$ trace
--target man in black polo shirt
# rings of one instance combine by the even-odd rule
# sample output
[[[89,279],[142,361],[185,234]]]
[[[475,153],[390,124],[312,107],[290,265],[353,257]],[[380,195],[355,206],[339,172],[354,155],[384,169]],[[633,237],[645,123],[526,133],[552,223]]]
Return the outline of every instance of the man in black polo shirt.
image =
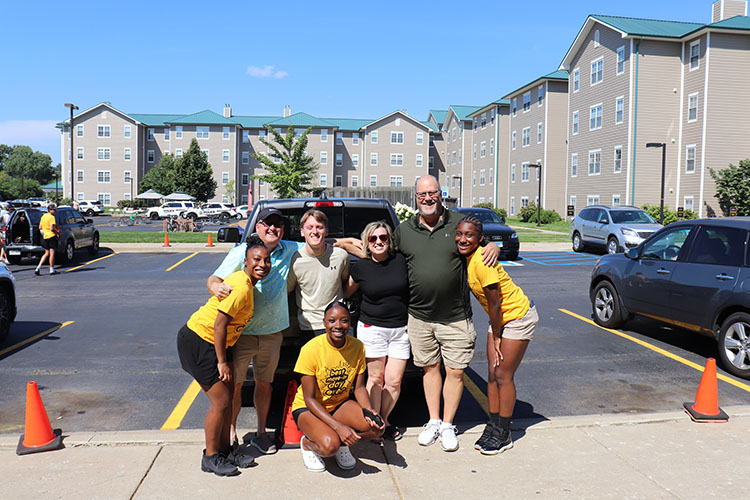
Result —
[[[473,356],[476,333],[473,328],[467,279],[462,268],[463,264],[455,243],[456,228],[463,215],[446,210],[442,203],[439,182],[433,176],[422,176],[416,182],[416,199],[419,215],[399,225],[393,234],[398,250],[406,257],[410,290],[408,330],[415,365],[424,368],[423,385],[430,418],[418,438],[419,445],[431,446],[439,437],[443,451],[454,451],[458,449],[458,442],[452,422],[458,407],[463,390],[463,373]],[[494,265],[500,252],[496,244],[489,244],[482,251],[483,258],[488,265]],[[440,371],[441,360],[446,367],[446,379],[444,384]],[[444,400],[443,418],[440,420],[440,402],[441,392]]]

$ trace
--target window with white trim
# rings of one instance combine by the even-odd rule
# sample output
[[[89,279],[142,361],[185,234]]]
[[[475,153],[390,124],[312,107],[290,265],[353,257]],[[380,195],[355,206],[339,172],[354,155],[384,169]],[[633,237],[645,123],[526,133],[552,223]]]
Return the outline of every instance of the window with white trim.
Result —
[[[537,181],[540,180],[540,176],[541,170],[540,168],[535,168],[536,175],[536,179]],[[536,165],[541,165],[542,161],[541,159],[537,159]]]
[[[338,132],[337,134],[336,132],[336,145],[343,145],[343,133]]]
[[[229,140],[230,138],[230,127],[225,127],[222,127],[222,139],[225,140]]]
[[[581,69],[577,68],[573,71],[573,92],[578,92],[578,91],[580,87],[580,70]]]
[[[490,148],[489,152],[490,156],[493,156],[494,154],[494,139],[490,139]]]
[[[590,130],[596,130],[602,128],[602,104],[598,104],[590,107]]]
[[[511,166],[511,183],[515,183],[516,179],[516,166],[517,165],[513,164]]]
[[[76,128],[76,137],[84,137],[84,125],[77,125]]]
[[[454,166],[456,163],[456,151],[453,151],[451,154],[451,162]]]
[[[84,149],[83,147],[80,147],[76,148],[76,159],[79,160],[83,160],[84,158]]]
[[[83,201],[85,198],[85,197],[84,193],[79,191],[79,192],[76,193],[77,200],[79,201]]]
[[[209,137],[209,127],[207,126],[197,126],[196,129],[196,138],[199,139],[208,139]]]
[[[77,170],[76,175],[76,182],[80,183],[84,182],[84,170]]]
[[[111,158],[111,148],[97,148],[97,160],[102,161],[109,161]]]
[[[379,131],[375,130],[370,133],[371,139],[371,143],[373,144],[377,144],[378,142],[378,132]]]
[[[476,159],[477,157],[477,146],[475,143],[473,146],[473,159]]]
[[[486,113],[482,113],[481,116],[480,121],[480,125],[482,129],[485,129],[487,124],[487,117]]]
[[[616,119],[615,123],[620,125],[623,121],[624,111],[624,96],[616,97]]]
[[[418,154],[416,155],[415,166],[418,167],[422,167],[423,165],[423,156],[422,154]]]
[[[578,159],[578,154],[576,153],[572,153],[571,156],[571,177],[576,177],[577,175]]]
[[[127,184],[129,184],[132,180],[132,175],[130,170],[125,170],[123,173],[123,182]]]
[[[183,156],[183,151],[181,148],[177,148],[176,150],[175,148],[175,158],[182,158]]]
[[[517,113],[517,98],[513,98],[512,101],[512,115],[515,117]]]
[[[700,40],[696,40],[690,44],[689,62],[690,70],[691,71],[699,68],[700,60]]]
[[[338,166],[343,166],[343,154],[339,153],[338,152],[335,156],[335,165]]]
[[[588,175],[599,175],[601,172],[601,149],[593,150],[588,152],[589,159],[588,166]]]
[[[377,166],[378,162],[378,153],[371,153],[370,158],[370,165],[373,166]]]
[[[591,86],[595,85],[601,82],[603,78],[603,56],[591,62]]]
[[[543,139],[543,123],[539,122],[537,126],[537,144],[542,143]]]
[[[327,163],[327,152],[325,151],[321,151],[320,154],[320,164],[322,165],[326,165]]]
[[[267,131],[264,129],[262,129],[258,131],[258,134],[259,140],[265,140],[267,136]]]
[[[104,206],[110,206],[111,204],[111,194],[109,193],[98,193],[97,198]]]
[[[521,182],[528,182],[529,180],[529,162],[523,162],[521,168]]]
[[[573,208],[573,213],[575,216],[576,208],[576,195],[571,195],[570,198],[569,203]]]
[[[486,156],[486,141],[481,141],[480,146],[480,157],[483,158]]]
[[[598,29],[596,30],[595,30],[593,39],[594,43],[594,48],[596,48],[600,46],[600,33]]]
[[[131,125],[125,125],[124,128],[124,138],[131,138]]]
[[[183,126],[178,125],[177,127],[176,125],[175,135],[176,139],[182,139],[183,135]]]
[[[531,93],[530,91],[523,93],[523,111],[526,112],[530,110],[531,102]]]
[[[295,140],[299,140],[304,132],[305,129],[299,128],[295,128]]]
[[[353,175],[351,179],[351,186],[355,188],[358,187],[358,177],[357,175]]]
[[[322,187],[326,187],[327,185],[327,174],[320,174],[320,186]]]
[[[587,198],[587,206],[599,205],[600,201],[600,199],[599,195],[588,195]]]
[[[479,184],[480,186],[484,186],[486,183],[486,171],[485,169],[481,169],[480,171],[479,180]]]
[[[529,203],[529,201],[528,196],[522,196],[521,199],[521,208],[525,208],[528,207]]]
[[[250,155],[248,151],[243,151],[241,157],[242,164],[246,164],[245,165],[249,164],[249,161]]]
[[[512,149],[515,150],[516,148],[516,135],[517,137],[516,131],[513,131],[512,134],[511,141]]]
[[[416,135],[416,144],[419,145],[423,145],[423,138],[424,134],[422,132],[418,132]]]
[[[403,144],[404,140],[404,133],[402,132],[396,131],[392,131],[391,134],[391,144]]]
[[[403,187],[403,176],[390,176],[389,180],[390,186],[391,187]]]
[[[230,150],[226,149],[224,150],[222,150],[222,162],[229,162],[230,160]]]
[[[579,130],[579,112],[575,111],[572,116],[572,133],[573,135],[577,135]]]
[[[327,142],[328,138],[328,129],[321,129],[320,134],[320,141],[323,142]]]
[[[476,186],[476,172],[472,172],[472,186]]]
[[[377,176],[375,175],[371,175],[370,178],[370,187],[376,187],[377,185]]]
[[[98,125],[97,128],[97,137],[102,138],[107,138],[111,136],[111,132],[110,125]]]
[[[242,173],[241,176],[241,185],[246,186],[249,184],[249,174],[247,173]]]
[[[165,141],[170,141],[170,129],[169,127],[165,127],[164,130],[164,137]]]
[[[684,196],[683,203],[683,209],[693,211],[694,209],[694,196]]]
[[[398,153],[392,153],[390,156],[390,165],[393,166],[403,166],[403,154]]]
[[[355,145],[359,145],[359,134],[358,132],[354,132],[353,134],[352,132],[352,144]]]
[[[688,99],[688,122],[693,122],[697,121],[698,103],[698,92],[689,94]]]
[[[530,127],[527,127],[522,130],[522,147],[526,147],[530,145]]]
[[[129,201],[131,200],[131,194],[129,193],[125,193],[124,196],[124,200]]]
[[[249,143],[249,130],[243,130],[242,133],[242,143]]]
[[[511,197],[510,202],[510,215],[513,216],[515,215],[515,197]]]
[[[154,128],[148,128],[147,131],[147,140],[150,141],[154,141]]]
[[[612,206],[620,206],[621,204],[621,198],[620,194],[613,194],[612,197]]]
[[[100,183],[110,183],[111,181],[111,171],[109,170],[98,170],[97,173],[97,182]]]
[[[334,186],[335,187],[342,187],[343,181],[343,179],[342,175],[335,175]]]
[[[147,162],[152,163],[154,163],[155,159],[155,151],[153,150],[148,150],[147,153]]]
[[[621,46],[617,48],[616,54],[617,56],[616,74],[619,75],[624,73],[625,53],[625,46]]]
[[[614,164],[614,173],[621,173],[622,169],[622,145],[614,146],[614,156],[613,160]]]
[[[538,102],[538,106],[542,106],[543,105],[544,95],[544,86],[539,84],[538,89],[538,96],[537,100]]]
[[[353,154],[352,157],[352,166],[354,167],[358,167],[359,163],[359,155],[357,154]]]
[[[696,149],[696,145],[686,145],[686,160],[685,169],[686,173],[695,173]]]

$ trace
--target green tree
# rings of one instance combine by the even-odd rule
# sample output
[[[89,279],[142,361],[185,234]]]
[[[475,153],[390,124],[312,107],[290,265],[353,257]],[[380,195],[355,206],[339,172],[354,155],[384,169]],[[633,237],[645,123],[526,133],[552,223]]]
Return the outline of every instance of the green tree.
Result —
[[[217,184],[214,178],[212,169],[206,154],[200,150],[197,140],[193,139],[189,148],[182,158],[178,159],[175,164],[174,171],[174,188],[184,192],[193,196],[198,200],[204,202],[211,198],[215,195]]]
[[[750,215],[750,159],[746,159],[739,162],[738,166],[730,164],[728,168],[717,171],[709,167],[710,176],[714,179],[717,191],[715,197],[719,200],[719,204],[725,216],[729,216],[731,206],[737,207],[737,215],[744,216]]]
[[[141,192],[152,189],[164,195],[169,194],[175,190],[174,177],[175,166],[177,159],[170,154],[164,154],[161,158],[158,164],[150,169],[144,176],[140,186]]]
[[[308,142],[308,135],[312,128],[310,127],[302,133],[300,137],[296,140],[294,130],[290,125],[284,137],[270,125],[264,125],[269,134],[273,136],[273,140],[260,139],[272,151],[270,157],[257,153],[251,154],[270,173],[252,176],[258,179],[269,183],[280,198],[293,198],[312,191],[312,178],[318,167],[313,158],[305,153]],[[273,162],[275,158],[279,163]]]
[[[697,214],[690,210],[683,210],[683,218],[679,218],[676,211],[671,210],[666,204],[664,207],[664,219],[663,221],[665,226],[670,224],[679,220],[688,220],[697,218]],[[661,206],[656,204],[655,205],[645,204],[642,208],[657,222],[659,221],[661,212]]]
[[[22,179],[10,176],[7,172],[0,172],[0,199],[12,199],[42,196],[44,193],[38,182],[32,179],[26,179],[22,184]]]
[[[0,170],[4,170],[4,165],[13,149],[12,147],[5,144],[0,144]]]
[[[22,145],[18,145],[13,147],[3,163],[3,170],[13,177],[21,179],[22,183],[27,179],[33,179],[39,184],[46,184],[51,181],[55,173],[51,158],[49,155],[33,150],[28,146]],[[0,151],[1,157],[4,151]]]
[[[225,185],[226,194],[229,200],[232,205],[235,203],[236,194],[235,187],[235,182],[236,181],[232,180]]]

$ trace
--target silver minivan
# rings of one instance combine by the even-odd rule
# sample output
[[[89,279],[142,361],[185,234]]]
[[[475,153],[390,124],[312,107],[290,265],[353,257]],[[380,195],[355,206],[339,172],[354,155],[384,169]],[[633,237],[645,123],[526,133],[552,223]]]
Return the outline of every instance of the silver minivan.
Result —
[[[649,214],[640,208],[629,206],[590,206],[581,210],[570,225],[570,234],[574,252],[580,252],[587,245],[603,247],[611,254],[635,247],[663,226],[655,221]]]

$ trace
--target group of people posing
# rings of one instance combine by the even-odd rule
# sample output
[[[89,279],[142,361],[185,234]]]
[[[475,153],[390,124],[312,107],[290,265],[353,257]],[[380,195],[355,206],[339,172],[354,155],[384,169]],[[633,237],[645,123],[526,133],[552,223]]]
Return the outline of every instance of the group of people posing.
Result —
[[[334,456],[338,467],[351,470],[357,463],[348,447],[363,439],[400,439],[401,433],[388,419],[400,395],[401,382],[410,353],[416,366],[423,368],[423,384],[429,419],[418,436],[419,445],[428,446],[438,441],[444,451],[457,451],[459,443],[453,422],[463,391],[463,374],[473,357],[476,338],[469,295],[471,291],[488,314],[490,327],[487,338],[489,420],[475,446],[482,454],[497,454],[511,447],[510,422],[516,398],[514,376],[539,321],[534,305],[497,262],[499,247],[484,241],[481,221],[446,210],[442,203],[439,184],[433,176],[423,176],[416,183],[417,216],[400,224],[394,231],[383,220],[367,224],[361,238],[327,239],[327,217],[321,210],[309,209],[299,221],[304,242],[283,241],[284,219],[280,211],[270,208],[260,211],[254,234],[231,251],[206,283],[212,296],[179,331],[177,344],[182,367],[195,378],[211,401],[205,422],[206,444],[201,463],[202,470],[224,476],[235,475],[255,461],[239,447],[236,423],[241,406],[241,389],[251,359],[253,363],[258,430],[249,444],[265,455],[277,450],[266,430],[274,374],[278,364],[283,332],[289,325],[287,295],[294,290],[301,333],[310,340],[301,348],[295,367],[301,382],[290,411],[303,436],[300,445],[304,466],[311,471],[325,471],[324,457]],[[349,310],[341,301],[359,290],[363,296],[354,338]],[[350,268],[349,252],[361,258]]]

